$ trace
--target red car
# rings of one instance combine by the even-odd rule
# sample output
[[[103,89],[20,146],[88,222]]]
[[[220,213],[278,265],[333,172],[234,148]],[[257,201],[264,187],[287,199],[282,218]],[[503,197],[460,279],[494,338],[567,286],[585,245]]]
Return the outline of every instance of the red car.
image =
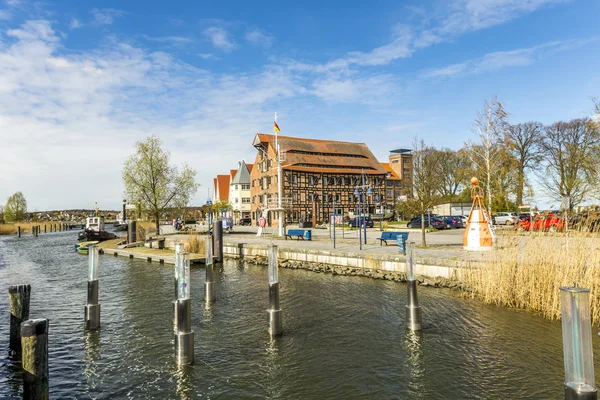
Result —
[[[541,231],[547,232],[546,231],[552,232],[564,230],[565,226],[564,219],[556,214],[547,214],[545,215],[537,215],[533,216],[533,222],[531,221],[531,217],[525,217],[524,219],[520,220],[518,224],[515,224],[515,229],[530,231],[528,230]]]

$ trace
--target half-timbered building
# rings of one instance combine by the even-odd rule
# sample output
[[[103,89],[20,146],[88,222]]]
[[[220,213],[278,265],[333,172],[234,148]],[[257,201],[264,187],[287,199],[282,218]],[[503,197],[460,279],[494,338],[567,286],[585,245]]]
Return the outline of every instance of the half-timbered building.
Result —
[[[279,147],[282,170],[282,181],[281,190],[283,214],[286,224],[308,222],[315,224],[327,220],[331,214],[340,214],[347,217],[356,213],[360,205],[369,214],[383,214],[394,209],[396,201],[403,196],[410,197],[410,182],[412,174],[412,155],[406,150],[392,154],[388,163],[379,163],[365,143],[357,143],[300,138],[279,135],[277,139]],[[252,145],[258,150],[253,168],[250,174],[252,219],[254,223],[265,211],[278,209],[278,177],[275,135],[265,134],[256,134]],[[267,212],[266,217],[270,224],[277,224],[277,213]]]

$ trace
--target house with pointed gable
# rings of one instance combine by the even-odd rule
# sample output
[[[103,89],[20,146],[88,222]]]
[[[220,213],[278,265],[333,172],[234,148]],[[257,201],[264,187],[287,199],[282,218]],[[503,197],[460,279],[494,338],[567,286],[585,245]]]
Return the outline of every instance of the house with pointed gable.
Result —
[[[250,172],[252,168],[253,164],[246,164],[244,160],[238,162],[238,168],[232,175],[229,191],[229,200],[232,206],[234,223],[239,223],[240,218],[248,218],[251,216],[250,187]]]

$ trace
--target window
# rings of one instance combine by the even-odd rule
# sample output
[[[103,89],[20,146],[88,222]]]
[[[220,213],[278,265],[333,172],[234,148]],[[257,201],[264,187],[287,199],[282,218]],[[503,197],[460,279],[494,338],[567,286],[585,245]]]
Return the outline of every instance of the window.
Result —
[[[341,202],[341,195],[339,194],[335,194],[334,197],[335,201],[339,202],[340,200]]]
[[[399,160],[395,159],[396,160],[392,160],[392,163],[398,163]]]
[[[324,186],[328,185],[328,179],[327,177],[323,177],[322,180],[322,185]]]
[[[308,195],[308,201],[311,202],[312,202],[314,198],[314,194],[310,193]]]
[[[298,182],[298,175],[294,174],[292,174],[292,182],[293,184],[297,184]]]
[[[410,175],[410,169],[406,168],[404,168],[403,171],[403,175],[406,176]]]
[[[237,198],[235,198],[235,203],[237,204],[239,199]]]
[[[242,204],[250,204],[250,198],[242,198]]]
[[[298,194],[297,192],[293,192],[292,195],[292,199],[293,201],[297,201],[298,199]]]
[[[238,184],[234,185],[234,190],[236,190],[237,192],[238,188],[238,185],[236,185]]]
[[[393,191],[389,189],[386,191],[387,197],[391,197],[389,198],[393,197]]]
[[[243,184],[242,186],[242,190],[250,190],[250,184]]]

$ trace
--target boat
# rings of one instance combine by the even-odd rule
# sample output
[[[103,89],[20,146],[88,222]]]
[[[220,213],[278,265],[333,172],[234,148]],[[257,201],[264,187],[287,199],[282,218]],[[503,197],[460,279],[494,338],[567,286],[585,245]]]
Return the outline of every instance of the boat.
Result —
[[[96,241],[88,241],[86,242],[81,242],[76,244],[75,247],[76,251],[80,254],[85,254],[86,256],[89,252],[89,246],[98,244],[100,242]]]
[[[127,231],[128,227],[128,223],[123,217],[125,209],[124,211],[119,213],[113,226],[114,227],[114,231]]]
[[[97,241],[99,242],[109,240],[116,238],[116,234],[105,231],[104,224],[104,218],[101,216],[99,216],[97,207],[96,206],[95,216],[90,216],[86,218],[86,226],[84,230],[78,234],[78,242]]]

